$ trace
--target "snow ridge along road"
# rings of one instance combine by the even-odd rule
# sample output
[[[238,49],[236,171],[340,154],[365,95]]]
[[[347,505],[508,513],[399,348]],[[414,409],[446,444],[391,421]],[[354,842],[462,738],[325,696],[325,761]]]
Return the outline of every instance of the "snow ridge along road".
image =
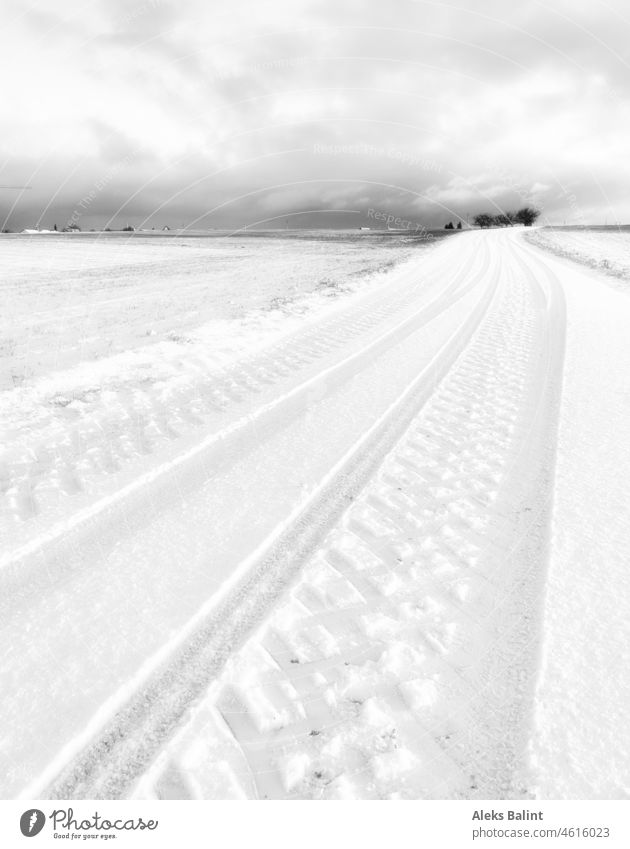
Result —
[[[259,796],[500,795],[527,793],[519,774],[528,729],[532,675],[536,667],[538,602],[544,573],[554,436],[562,364],[563,304],[557,283],[510,234],[470,234],[440,245],[383,291],[351,296],[305,331],[233,368],[220,403],[205,406],[203,428],[165,446],[154,466],[138,477],[121,478],[73,515],[60,517],[53,503],[36,539],[9,551],[0,578],[6,604],[1,636],[9,686],[2,706],[4,795],[76,798],[115,797],[135,791],[164,796],[219,796],[227,775],[234,794]],[[191,763],[192,738],[203,740],[209,757]],[[207,379],[203,396],[215,400],[216,385]],[[480,766],[471,780],[470,763]]]

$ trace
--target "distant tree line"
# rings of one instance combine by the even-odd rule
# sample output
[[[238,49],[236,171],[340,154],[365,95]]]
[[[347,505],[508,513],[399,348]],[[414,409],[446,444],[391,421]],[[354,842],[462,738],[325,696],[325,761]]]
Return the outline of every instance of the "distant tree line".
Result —
[[[450,230],[456,229],[461,230],[462,228],[462,222],[460,221],[458,222],[456,227],[454,226],[452,221],[450,221],[445,225],[445,229]]]
[[[476,215],[473,219],[474,224],[480,228],[501,227],[512,226],[515,224],[522,224],[525,226],[531,226],[541,214],[540,210],[530,207],[525,207],[513,212],[506,212],[494,215],[483,213]]]

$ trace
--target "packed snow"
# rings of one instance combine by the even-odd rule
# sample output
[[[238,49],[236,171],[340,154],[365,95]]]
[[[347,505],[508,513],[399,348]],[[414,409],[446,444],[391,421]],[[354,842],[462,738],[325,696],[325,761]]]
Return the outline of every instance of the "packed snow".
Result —
[[[0,413],[5,445],[0,462],[2,493],[0,785],[4,797],[59,798],[626,798],[630,796],[629,592],[630,453],[627,446],[630,299],[620,273],[630,265],[626,234],[580,233],[579,251],[569,247],[567,231],[500,231],[460,233],[433,244],[404,235],[276,234],[206,238],[63,235],[1,237],[4,299]]]

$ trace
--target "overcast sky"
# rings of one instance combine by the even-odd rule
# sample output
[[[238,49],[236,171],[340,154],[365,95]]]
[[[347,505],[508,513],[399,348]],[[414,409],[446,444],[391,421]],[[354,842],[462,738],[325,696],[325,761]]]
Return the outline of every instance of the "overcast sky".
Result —
[[[416,224],[437,225],[477,212],[537,204],[551,223],[630,223],[630,104],[630,7],[624,2],[465,0],[426,2],[419,0],[220,0],[83,0],[71,4],[48,0],[2,0],[0,55],[4,67],[0,117],[0,184],[33,186],[30,191],[0,190],[0,219],[5,227],[60,226],[74,219],[83,229],[107,225],[220,227],[309,226],[370,226],[372,210],[400,216]]]

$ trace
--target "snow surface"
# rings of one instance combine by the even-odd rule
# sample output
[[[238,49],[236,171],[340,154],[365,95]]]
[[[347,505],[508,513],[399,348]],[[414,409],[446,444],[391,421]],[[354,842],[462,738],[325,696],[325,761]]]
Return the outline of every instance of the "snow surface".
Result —
[[[536,732],[531,743],[537,796],[541,798],[629,799],[630,791],[630,521],[630,296],[605,286],[601,277],[545,260],[566,283],[568,330],[562,413],[559,431],[551,559],[545,606],[543,667],[536,700]],[[609,234],[602,234],[601,250],[609,253]],[[626,236],[625,264],[630,268],[630,239]]]
[[[4,304],[0,328],[0,422],[4,447],[0,452],[0,481],[5,497],[0,514],[0,538],[4,547],[17,545],[119,485],[125,472],[134,477],[152,463],[159,446],[200,427],[209,408],[216,409],[234,382],[227,365],[304,327],[309,317],[329,312],[338,296],[381,285],[392,267],[405,264],[428,244],[403,238],[391,240],[336,236],[326,240],[271,237],[182,238],[61,236],[57,239],[2,237],[3,276],[0,288]]]
[[[531,243],[554,253],[561,257],[567,258],[588,266],[605,274],[610,284],[626,292],[630,291],[630,228],[573,228],[537,228],[527,233],[527,239]]]
[[[392,452],[315,552],[273,614],[230,660],[168,745],[135,787],[136,796],[167,798],[495,798],[532,796],[532,788],[524,769],[537,661],[549,502],[548,463],[555,437],[555,415],[562,361],[563,322],[562,295],[554,279],[532,284],[503,235],[492,247],[502,249],[502,264],[481,267],[480,285],[495,284],[478,329]],[[459,246],[483,248],[477,236]],[[499,286],[509,267],[513,280]]]
[[[4,797],[317,798],[627,798],[630,794],[630,698],[628,677],[630,458],[627,442],[630,299],[604,275],[543,253],[518,231],[463,232],[431,248],[400,238],[329,236],[213,239],[1,237],[5,294],[2,489],[0,788]],[[597,250],[610,252],[605,232]]]

